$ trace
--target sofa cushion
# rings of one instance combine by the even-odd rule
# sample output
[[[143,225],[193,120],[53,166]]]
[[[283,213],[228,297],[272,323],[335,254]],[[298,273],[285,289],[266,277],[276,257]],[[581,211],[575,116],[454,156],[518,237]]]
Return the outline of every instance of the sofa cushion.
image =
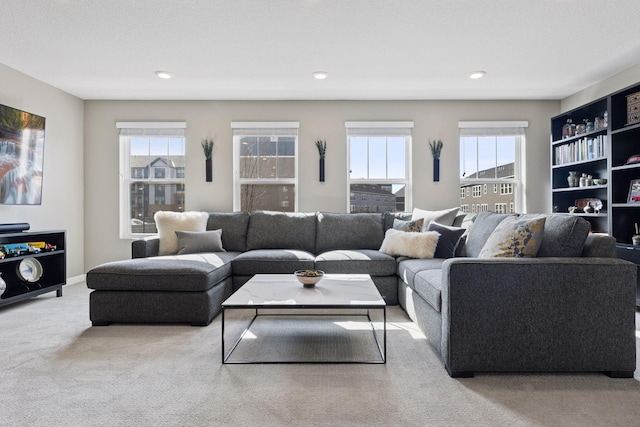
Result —
[[[207,230],[211,230],[222,229],[222,243],[224,248],[228,251],[238,251],[242,252],[246,250],[247,229],[249,222],[249,212],[210,212],[207,224]]]
[[[232,271],[230,261],[239,254],[235,252],[221,252],[221,253],[195,254],[142,258],[105,263],[90,270],[86,278],[87,288],[99,290],[144,291],[191,291],[195,292],[208,290],[216,284],[231,276]]]
[[[434,257],[437,258],[451,258],[455,256],[457,247],[462,236],[466,231],[466,229],[458,227],[450,227],[439,224],[433,221],[428,228],[429,231],[437,231],[440,235],[437,245]]]
[[[232,264],[233,275],[275,274],[281,274],[292,273],[297,270],[314,269],[314,264],[315,256],[308,252],[300,250],[286,249],[257,249],[242,253],[235,258]]]
[[[385,237],[379,251],[392,256],[405,256],[413,258],[434,258],[436,248],[440,234],[434,231],[422,232],[417,233],[413,232],[406,232],[394,229],[390,229],[385,232]]]
[[[198,232],[180,231],[175,232],[178,238],[178,245],[179,247],[178,254],[204,253],[211,252],[227,252],[222,246],[222,242],[221,238],[222,230],[218,230]]]
[[[316,250],[318,254],[332,250],[345,249],[379,249],[384,238],[382,215],[374,213],[357,213],[349,214],[345,213],[341,214],[335,213],[319,213],[318,217],[316,241]]]
[[[478,257],[483,258],[513,257],[517,258],[524,257],[536,257],[542,241],[546,218],[543,216],[532,218],[524,218],[513,215],[505,219],[496,227],[487,240]]]
[[[159,238],[159,255],[166,255],[175,254],[179,251],[178,240],[175,231],[205,231],[209,214],[205,212],[183,212],[159,211],[154,214],[154,218]]]
[[[489,211],[485,211],[477,215],[466,239],[465,245],[466,257],[478,257],[479,254],[487,240],[497,225],[512,214],[499,214]]]
[[[455,207],[450,209],[435,211],[431,211],[414,208],[412,213],[411,220],[415,221],[419,219],[424,219],[423,231],[427,231],[428,225],[432,222],[437,222],[444,225],[451,226],[453,223],[459,210],[459,207]]]
[[[397,263],[395,258],[375,250],[363,249],[361,250],[337,250],[325,252],[317,256],[315,260],[315,268],[322,270],[326,273],[340,273],[369,274],[372,276],[388,276],[395,275],[397,270]]]
[[[247,237],[247,250],[264,249],[296,249],[315,253],[316,222],[316,216],[312,213],[300,213],[261,211],[254,211],[250,215]]]
[[[583,247],[590,230],[590,222],[580,216],[555,214],[547,215],[524,214],[519,217],[526,219],[544,216],[546,218],[542,243],[538,252],[537,257],[580,257],[582,254]]]
[[[431,259],[398,259],[398,275],[402,281],[406,283],[411,288],[415,290],[415,277],[417,273],[427,270],[436,270],[440,271],[445,260],[440,258],[435,258]]]
[[[441,312],[442,304],[441,292],[442,288],[442,273],[441,269],[429,269],[418,272],[415,276],[413,290],[418,294],[430,305],[438,312]]]
[[[388,212],[383,213],[383,228],[385,232],[390,228],[393,228],[393,224],[396,219],[404,221],[411,221],[412,212],[392,212],[388,211]]]

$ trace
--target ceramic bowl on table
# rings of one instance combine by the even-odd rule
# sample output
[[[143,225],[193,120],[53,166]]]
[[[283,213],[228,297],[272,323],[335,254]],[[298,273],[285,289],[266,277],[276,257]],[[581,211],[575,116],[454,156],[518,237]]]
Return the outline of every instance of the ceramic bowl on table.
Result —
[[[320,270],[299,270],[294,272],[297,279],[305,288],[312,288],[324,277],[324,272]]]

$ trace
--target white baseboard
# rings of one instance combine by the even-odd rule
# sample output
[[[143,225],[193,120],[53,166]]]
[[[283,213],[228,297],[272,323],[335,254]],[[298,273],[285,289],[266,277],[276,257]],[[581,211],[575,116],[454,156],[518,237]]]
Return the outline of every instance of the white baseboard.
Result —
[[[67,278],[66,285],[70,285],[84,282],[86,277],[86,274],[83,274],[81,275],[70,277]]]

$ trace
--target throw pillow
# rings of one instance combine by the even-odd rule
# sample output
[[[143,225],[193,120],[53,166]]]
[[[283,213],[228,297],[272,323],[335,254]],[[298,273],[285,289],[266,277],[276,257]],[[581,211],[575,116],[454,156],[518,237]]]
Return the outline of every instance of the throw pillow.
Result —
[[[506,218],[496,227],[487,240],[478,257],[483,258],[506,257],[535,257],[538,251],[542,241],[544,231],[545,217],[530,219],[522,219],[515,215]]]
[[[394,219],[393,225],[393,229],[408,232],[421,232],[424,224],[424,219],[420,219],[415,221],[406,221],[398,219]]]
[[[432,222],[437,222],[443,225],[452,226],[459,209],[459,206],[451,209],[436,211],[430,211],[414,208],[412,214],[411,221],[415,221],[419,219],[423,219],[424,221],[422,231],[427,231],[428,226]]]
[[[170,255],[175,254],[179,251],[178,240],[175,231],[205,231],[209,214],[205,212],[183,212],[159,211],[155,213],[154,218],[159,238],[159,255]]]
[[[175,231],[176,235],[177,235],[179,247],[178,254],[202,253],[207,252],[226,252],[222,245],[222,229],[201,232],[181,231]]]
[[[466,237],[465,246],[465,256],[474,258],[479,256],[479,254],[491,234],[499,224],[501,222],[513,214],[500,214],[489,211],[484,211],[477,215]]]
[[[385,237],[379,251],[392,256],[405,256],[413,258],[434,258],[435,252],[439,237],[439,233],[434,231],[416,233],[414,232],[406,232],[391,228],[385,233]]]
[[[435,258],[451,258],[455,256],[457,247],[463,234],[465,233],[466,229],[457,227],[451,227],[432,222],[427,229],[430,231],[435,231],[440,234],[435,253]]]

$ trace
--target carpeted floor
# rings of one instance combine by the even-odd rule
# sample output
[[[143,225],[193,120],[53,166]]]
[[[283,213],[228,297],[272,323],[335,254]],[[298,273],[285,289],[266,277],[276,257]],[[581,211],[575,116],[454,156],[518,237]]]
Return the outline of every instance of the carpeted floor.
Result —
[[[471,379],[451,379],[420,333],[397,306],[388,309],[388,361],[387,365],[317,364],[221,365],[220,315],[207,327],[172,325],[113,325],[106,327],[91,327],[88,316],[88,291],[83,283],[65,287],[62,299],[50,294],[0,309],[0,363],[3,367],[0,379],[0,426],[272,426],[288,425],[383,426],[640,426],[640,366],[634,379],[612,379],[602,374],[483,374]],[[351,320],[340,329],[347,331],[359,328],[357,320]]]

